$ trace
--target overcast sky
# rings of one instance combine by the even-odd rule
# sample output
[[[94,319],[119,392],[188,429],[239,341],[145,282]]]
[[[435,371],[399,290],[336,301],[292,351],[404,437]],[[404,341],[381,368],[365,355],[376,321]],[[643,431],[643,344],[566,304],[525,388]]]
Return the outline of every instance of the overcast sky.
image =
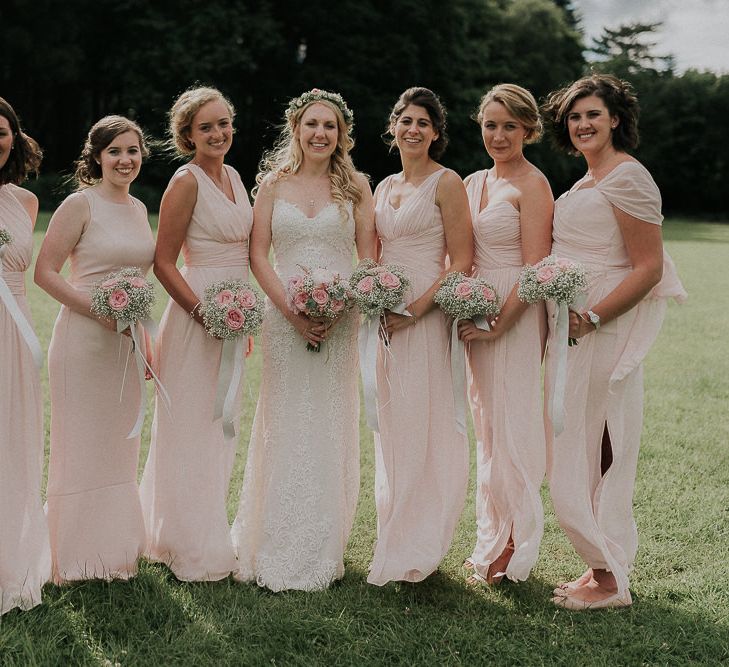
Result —
[[[702,70],[708,69],[720,73],[729,73],[729,0],[574,0],[574,4],[582,17],[588,44],[592,44],[590,38],[599,35],[604,27],[616,27],[622,24],[639,21],[646,22],[662,21],[664,25],[657,37],[658,44],[655,51],[657,55],[674,55],[678,72],[691,68]]]

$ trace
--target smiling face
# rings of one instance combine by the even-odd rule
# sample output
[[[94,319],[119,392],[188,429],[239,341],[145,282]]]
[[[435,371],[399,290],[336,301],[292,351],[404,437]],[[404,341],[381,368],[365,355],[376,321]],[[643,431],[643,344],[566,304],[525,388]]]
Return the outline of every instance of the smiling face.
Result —
[[[0,170],[4,167],[8,160],[13,146],[14,137],[9,120],[4,116],[0,115]]]
[[[511,115],[502,102],[492,101],[483,108],[481,126],[484,145],[490,157],[496,162],[507,162],[522,156],[523,146],[527,131],[523,124]]]
[[[609,111],[603,100],[598,95],[590,95],[577,99],[567,115],[567,127],[570,139],[574,147],[583,154],[598,153],[608,148],[612,148],[612,131],[617,125],[618,119],[610,115]]]
[[[232,120],[229,107],[221,100],[213,100],[201,106],[193,118],[189,134],[189,140],[194,145],[196,157],[202,156],[218,159],[224,157],[232,145],[233,129]]]
[[[139,135],[132,129],[116,136],[109,145],[102,149],[97,159],[101,167],[102,180],[112,185],[120,187],[128,187],[139,173],[142,161],[142,153]]]
[[[439,135],[435,128],[428,112],[424,107],[410,104],[403,111],[397,119],[391,131],[395,138],[396,144],[401,154],[415,157],[423,154],[427,155],[431,144],[438,139]]]
[[[339,128],[336,114],[329,106],[319,103],[313,103],[304,110],[295,132],[305,159],[324,160],[329,160],[336,149],[338,140]]]

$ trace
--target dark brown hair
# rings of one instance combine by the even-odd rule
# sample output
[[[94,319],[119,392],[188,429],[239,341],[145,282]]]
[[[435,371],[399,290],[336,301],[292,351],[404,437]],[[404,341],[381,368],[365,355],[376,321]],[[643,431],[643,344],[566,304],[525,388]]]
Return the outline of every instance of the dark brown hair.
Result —
[[[414,105],[424,108],[428,114],[434,129],[438,134],[438,138],[431,143],[428,153],[431,158],[435,160],[439,159],[444,153],[448,143],[448,138],[446,130],[446,120],[447,112],[437,95],[429,89],[422,87],[411,87],[402,93],[390,113],[387,131],[392,133],[398,120],[406,108],[410,105]],[[396,146],[394,138],[388,142],[391,148]]]
[[[22,131],[18,117],[12,107],[4,98],[0,97],[0,115],[8,120],[13,138],[12,148],[7,161],[0,170],[0,186],[10,182],[19,185],[32,173],[37,174],[43,155],[42,151],[37,142]]]
[[[639,109],[638,100],[630,83],[619,79],[613,75],[593,73],[576,81],[564,88],[550,93],[542,109],[553,140],[557,147],[569,153],[579,154],[570,138],[567,123],[568,116],[577,100],[592,95],[599,97],[604,103],[611,116],[619,120],[612,133],[612,145],[616,150],[625,151],[635,149],[639,142],[638,125]]]

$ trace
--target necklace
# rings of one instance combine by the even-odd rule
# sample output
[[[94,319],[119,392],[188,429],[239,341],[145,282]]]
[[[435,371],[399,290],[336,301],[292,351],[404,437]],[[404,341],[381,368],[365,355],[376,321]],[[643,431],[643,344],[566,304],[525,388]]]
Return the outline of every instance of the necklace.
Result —
[[[326,181],[319,179],[316,185],[305,189],[305,196],[308,202],[310,212],[312,215],[323,197],[328,202],[331,192],[331,181],[327,176]]]

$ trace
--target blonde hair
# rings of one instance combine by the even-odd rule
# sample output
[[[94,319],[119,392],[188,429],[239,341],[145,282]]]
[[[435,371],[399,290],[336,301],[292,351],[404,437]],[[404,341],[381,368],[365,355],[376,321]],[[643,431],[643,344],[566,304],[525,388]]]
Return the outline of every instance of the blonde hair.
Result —
[[[182,157],[193,155],[196,148],[189,138],[195,116],[202,106],[213,101],[222,101],[228,109],[232,120],[235,116],[235,110],[231,102],[218,90],[212,87],[195,87],[185,91],[176,99],[168,115],[169,121],[169,148]]]
[[[475,118],[478,123],[482,124],[485,107],[492,102],[500,102],[512,116],[523,125],[526,131],[524,144],[536,143],[542,137],[543,126],[538,106],[534,97],[528,90],[515,84],[504,83],[494,86],[481,98],[479,109]]]
[[[356,170],[349,154],[355,143],[351,135],[353,124],[347,123],[339,106],[325,99],[318,99],[286,112],[286,121],[272,150],[264,153],[260,163],[253,194],[255,195],[260,185],[265,179],[272,178],[274,182],[285,176],[296,174],[303,163],[303,153],[296,132],[307,109],[314,104],[321,104],[331,109],[336,116],[338,132],[336,147],[330,159],[329,175],[331,186],[330,191],[332,198],[339,206],[340,212],[346,217],[345,204],[350,201],[355,208],[362,199],[362,192],[355,180]]]

